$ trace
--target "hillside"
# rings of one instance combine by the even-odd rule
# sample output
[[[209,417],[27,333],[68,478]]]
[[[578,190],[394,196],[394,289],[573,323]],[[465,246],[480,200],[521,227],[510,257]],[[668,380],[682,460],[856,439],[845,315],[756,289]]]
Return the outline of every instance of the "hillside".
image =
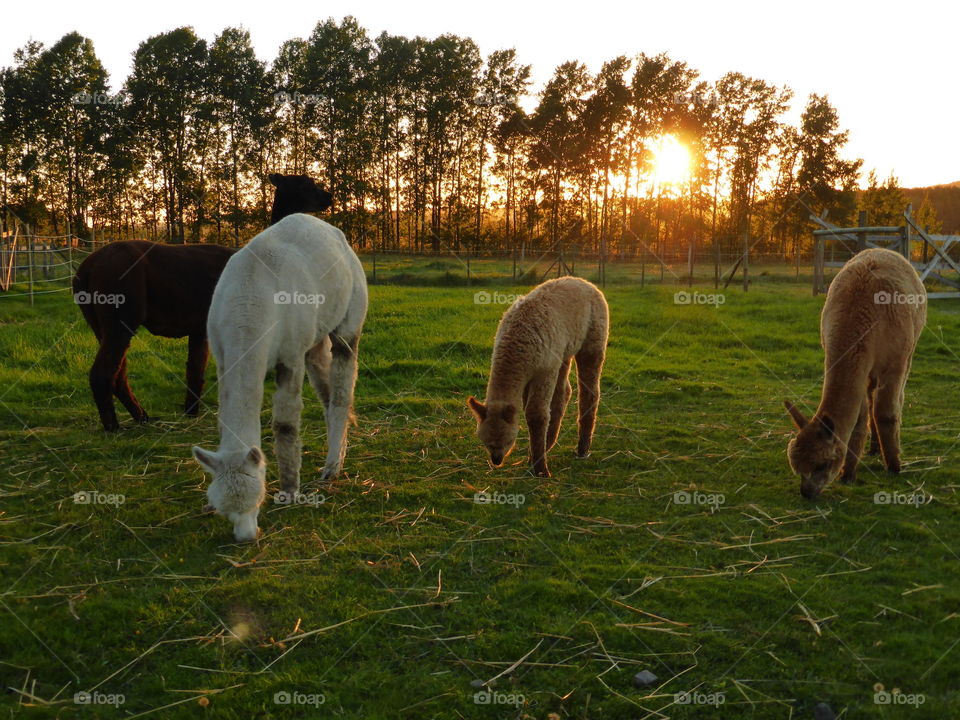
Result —
[[[914,209],[918,209],[923,202],[925,197],[929,196],[931,202],[936,210],[938,218],[943,222],[943,233],[960,233],[960,181],[948,184],[921,188],[908,188],[903,191],[909,201],[913,203]]]

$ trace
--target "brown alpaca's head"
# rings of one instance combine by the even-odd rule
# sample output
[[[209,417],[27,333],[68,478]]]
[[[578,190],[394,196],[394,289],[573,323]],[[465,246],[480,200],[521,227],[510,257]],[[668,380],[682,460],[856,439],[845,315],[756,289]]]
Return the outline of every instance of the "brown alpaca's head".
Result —
[[[788,460],[793,472],[801,477],[801,493],[805,499],[815,499],[824,488],[842,469],[846,448],[835,433],[835,422],[827,415],[816,415],[808,421],[792,403],[785,401],[785,406],[799,432],[790,442],[787,450]]]
[[[478,421],[478,437],[488,452],[491,463],[498,468],[514,447],[519,429],[518,411],[515,405],[503,402],[491,402],[486,406],[471,395],[468,399],[468,404]]]

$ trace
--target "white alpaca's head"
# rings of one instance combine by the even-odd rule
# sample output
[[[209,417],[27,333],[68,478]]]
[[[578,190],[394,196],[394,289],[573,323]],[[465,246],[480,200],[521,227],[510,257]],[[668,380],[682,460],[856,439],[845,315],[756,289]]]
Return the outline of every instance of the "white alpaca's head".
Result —
[[[252,447],[249,451],[213,452],[195,446],[192,450],[193,456],[203,469],[212,475],[213,479],[207,491],[209,503],[208,507],[233,522],[235,539],[239,542],[254,542],[258,535],[257,519],[260,505],[265,497],[266,469],[264,456],[259,447]]]

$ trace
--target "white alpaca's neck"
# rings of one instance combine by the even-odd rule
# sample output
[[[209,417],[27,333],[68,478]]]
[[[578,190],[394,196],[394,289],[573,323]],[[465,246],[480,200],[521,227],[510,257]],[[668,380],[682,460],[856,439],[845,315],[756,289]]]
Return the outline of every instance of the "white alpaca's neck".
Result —
[[[261,440],[261,427],[260,418],[264,393],[265,361],[251,353],[230,364],[230,356],[235,354],[227,352],[224,365],[224,372],[219,379],[219,401],[220,451],[246,451],[253,447],[259,447]]]

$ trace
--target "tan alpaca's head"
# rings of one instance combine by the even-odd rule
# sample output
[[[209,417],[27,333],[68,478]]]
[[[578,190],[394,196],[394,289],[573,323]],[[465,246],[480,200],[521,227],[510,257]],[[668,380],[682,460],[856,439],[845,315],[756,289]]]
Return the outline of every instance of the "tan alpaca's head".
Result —
[[[514,447],[519,429],[518,409],[515,405],[503,402],[491,402],[485,405],[472,396],[468,400],[468,404],[478,421],[478,437],[488,452],[491,463],[496,467],[500,466]]]
[[[259,447],[251,447],[249,451],[227,452],[212,452],[195,446],[192,451],[194,457],[201,467],[213,477],[207,492],[209,503],[205,509],[212,510],[233,522],[235,539],[239,542],[254,542],[260,533],[257,524],[259,508],[265,496],[266,478],[265,458]]]
[[[785,407],[793,420],[798,432],[788,445],[787,453],[789,463],[793,472],[801,477],[801,493],[805,499],[815,499],[828,483],[835,478],[842,468],[846,449],[836,434],[834,421],[829,416],[819,415],[807,421],[799,410],[789,401],[785,401]]]

